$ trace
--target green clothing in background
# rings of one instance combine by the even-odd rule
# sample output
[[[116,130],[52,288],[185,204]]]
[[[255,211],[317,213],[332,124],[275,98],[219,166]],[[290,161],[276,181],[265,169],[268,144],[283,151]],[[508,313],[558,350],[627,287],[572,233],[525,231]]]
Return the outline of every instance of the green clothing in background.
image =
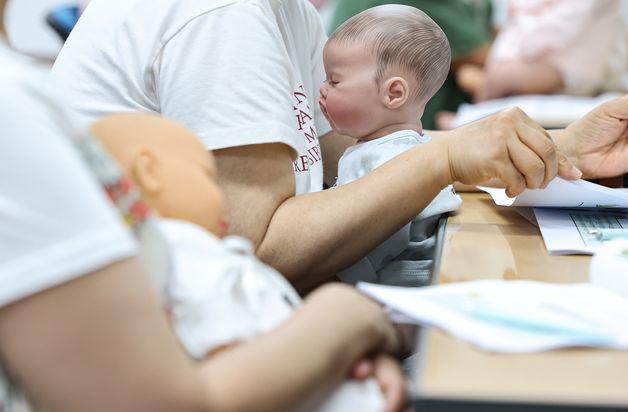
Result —
[[[369,8],[390,3],[409,5],[418,8],[430,16],[442,29],[449,40],[453,60],[460,58],[489,42],[492,38],[491,5],[489,0],[425,0],[401,1],[349,0],[337,0],[337,5],[331,23],[330,33],[345,21],[354,15]],[[457,86],[454,76],[450,74],[442,87],[429,102],[426,107],[422,120],[423,127],[427,129],[436,129],[435,118],[437,112],[445,110],[455,112],[460,104],[469,101],[469,97]]]

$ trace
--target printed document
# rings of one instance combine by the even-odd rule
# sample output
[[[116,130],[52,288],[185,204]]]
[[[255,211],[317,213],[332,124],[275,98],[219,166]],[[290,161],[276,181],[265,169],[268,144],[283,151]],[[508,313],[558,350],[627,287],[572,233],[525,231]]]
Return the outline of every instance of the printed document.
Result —
[[[628,299],[614,292],[589,283],[569,285],[530,281],[507,281],[490,279],[418,288],[386,286],[359,282],[358,287],[361,291],[384,304],[394,317],[410,319],[416,324],[435,327],[487,351],[507,353],[524,353],[548,350],[561,347],[582,346],[628,349]]]
[[[592,254],[607,241],[600,237],[601,232],[610,229],[626,230],[625,236],[628,236],[628,191],[621,189],[613,189],[582,180],[569,181],[556,177],[545,189],[525,190],[519,195],[513,198],[508,197],[503,189],[478,187],[490,194],[497,205],[506,206],[532,207],[549,254]]]

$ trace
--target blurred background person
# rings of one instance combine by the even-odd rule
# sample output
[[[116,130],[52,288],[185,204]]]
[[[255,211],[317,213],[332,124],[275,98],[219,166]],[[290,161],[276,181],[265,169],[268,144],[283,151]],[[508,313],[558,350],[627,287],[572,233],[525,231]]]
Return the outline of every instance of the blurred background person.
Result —
[[[582,0],[577,2],[565,0],[510,0],[507,16],[494,41],[485,66],[466,64],[457,71],[457,82],[479,102],[513,95],[530,94],[563,94],[577,96],[595,96],[602,92],[622,90],[621,80],[626,68],[627,54],[625,25],[621,13],[622,2],[615,0]]]

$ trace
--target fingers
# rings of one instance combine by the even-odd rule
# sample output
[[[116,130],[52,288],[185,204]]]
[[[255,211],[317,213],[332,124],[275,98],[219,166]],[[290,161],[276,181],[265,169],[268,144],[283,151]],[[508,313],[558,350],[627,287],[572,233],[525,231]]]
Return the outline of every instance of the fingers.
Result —
[[[557,174],[564,178],[571,180],[580,178],[582,174],[563,154],[559,152],[548,133],[541,127],[530,119],[519,109],[511,109],[507,114],[506,121],[515,122],[514,133],[508,134],[507,146],[512,168],[507,166],[501,170],[501,177],[507,185],[507,194],[514,197],[526,188],[533,189],[545,187]]]
[[[406,392],[406,381],[401,370],[400,364],[396,360],[389,356],[385,355],[380,355],[374,360],[375,370],[375,377],[381,389],[385,402],[385,412],[392,412],[400,411],[405,404]]]
[[[475,184],[493,178],[499,178],[506,184],[508,196],[514,196],[522,192],[525,188],[534,189],[545,187],[557,175],[570,180],[579,178],[582,174],[557,149],[549,134],[540,126],[529,118],[524,112],[517,108],[511,108],[459,130],[462,136],[458,140],[452,139],[447,151],[452,180],[457,180],[464,183]]]
[[[503,170],[501,175],[501,179],[504,183],[506,188],[506,195],[510,197],[515,197],[526,189],[526,181],[522,174],[514,167],[508,167]]]
[[[574,165],[559,151],[548,133],[541,126],[530,120],[526,115],[525,120],[517,126],[517,132],[520,141],[524,143],[539,159],[534,159],[528,156],[527,163],[523,158],[516,158],[521,164],[516,164],[517,168],[525,175],[528,188],[533,189],[544,187],[557,175],[569,180],[574,180],[578,179],[582,176],[582,172]],[[539,181],[542,170],[544,175],[540,184]],[[514,149],[521,151],[521,149]]]
[[[503,177],[507,184],[518,184],[522,183],[524,188],[536,189],[540,187],[544,182],[546,166],[540,157],[532,150],[527,146],[516,139],[512,139],[507,144],[507,149],[511,164],[506,164]]]
[[[560,152],[557,152],[558,166],[558,175],[565,179],[570,180],[576,180],[581,178],[583,173],[574,165],[567,159],[567,157]]]
[[[373,375],[375,367],[374,362],[370,359],[362,359],[358,360],[351,370],[349,376],[352,379],[359,380],[363,380]]]
[[[520,141],[538,157],[531,162],[529,171],[532,176],[526,179],[529,188],[545,187],[556,175],[558,171],[557,149],[549,134],[541,127],[535,123],[523,122],[517,126],[517,132]],[[521,171],[528,172],[526,169]]]
[[[612,117],[621,120],[628,120],[628,94],[627,94],[619,98],[606,102],[599,106],[594,111],[602,110]]]

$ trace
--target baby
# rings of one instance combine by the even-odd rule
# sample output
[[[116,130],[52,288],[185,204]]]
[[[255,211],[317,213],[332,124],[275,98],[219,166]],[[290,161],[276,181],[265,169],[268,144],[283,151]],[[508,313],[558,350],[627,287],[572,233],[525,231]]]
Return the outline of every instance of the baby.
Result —
[[[145,201],[159,213],[158,226],[169,247],[173,269],[164,291],[167,311],[177,336],[190,355],[199,360],[275,328],[288,319],[301,303],[300,297],[292,287],[279,273],[256,258],[252,246],[247,240],[226,235],[228,226],[222,194],[216,182],[216,170],[212,154],[206,150],[198,138],[184,127],[156,116],[143,114],[113,115],[95,123],[91,129],[117,161],[123,170],[142,191]],[[318,410],[323,411],[342,411],[346,410],[379,411],[384,409],[383,397],[376,380],[371,378],[364,381],[347,381],[338,388]]]
[[[436,23],[421,11],[411,6],[385,5],[369,9],[349,19],[332,34],[324,49],[323,56],[327,79],[320,89],[320,105],[335,132],[356,138],[358,143],[346,150],[339,162],[336,186],[347,184],[361,177],[406,150],[431,139],[422,133],[421,117],[427,102],[440,88],[447,76],[450,64],[450,50],[446,36]],[[388,284],[419,285],[427,282],[425,263],[421,261],[429,244],[429,238],[440,214],[458,209],[462,201],[450,186],[441,191],[437,196],[414,220],[353,266],[339,274],[342,280],[351,283],[361,280]]]

